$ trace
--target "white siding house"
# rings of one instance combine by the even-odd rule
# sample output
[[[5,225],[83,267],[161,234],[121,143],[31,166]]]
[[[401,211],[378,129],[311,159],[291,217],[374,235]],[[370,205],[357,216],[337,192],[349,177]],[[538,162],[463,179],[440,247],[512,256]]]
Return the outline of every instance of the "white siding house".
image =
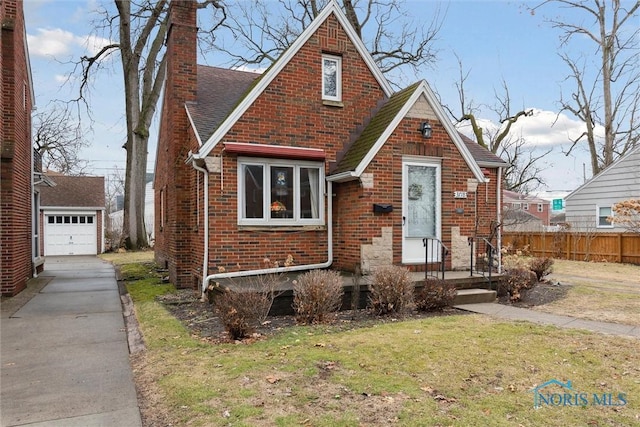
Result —
[[[640,146],[636,147],[571,193],[566,198],[566,222],[570,225],[572,230],[590,232],[625,232],[624,228],[616,226],[605,219],[612,214],[612,208],[615,203],[632,198],[640,198]]]

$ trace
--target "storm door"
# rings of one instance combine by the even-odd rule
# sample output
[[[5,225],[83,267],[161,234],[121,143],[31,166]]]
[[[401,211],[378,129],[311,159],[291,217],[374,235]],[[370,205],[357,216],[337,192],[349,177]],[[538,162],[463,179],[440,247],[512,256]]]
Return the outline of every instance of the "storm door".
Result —
[[[426,257],[423,238],[440,239],[441,235],[440,226],[440,165],[435,163],[412,160],[403,162],[403,197],[402,218],[403,230],[402,263],[424,263]],[[439,255],[436,251],[430,258],[429,262],[439,261]]]

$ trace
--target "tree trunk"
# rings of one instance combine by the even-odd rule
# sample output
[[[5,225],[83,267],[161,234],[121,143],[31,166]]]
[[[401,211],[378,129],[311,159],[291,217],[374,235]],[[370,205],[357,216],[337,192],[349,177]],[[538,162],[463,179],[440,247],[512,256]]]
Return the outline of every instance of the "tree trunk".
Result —
[[[145,203],[146,171],[147,156],[148,136],[142,136],[132,132],[130,135],[130,141],[127,142],[128,147],[126,173],[125,186],[124,229],[126,238],[125,243],[127,248],[132,249],[140,249],[148,246],[148,241],[144,219],[145,215]]]

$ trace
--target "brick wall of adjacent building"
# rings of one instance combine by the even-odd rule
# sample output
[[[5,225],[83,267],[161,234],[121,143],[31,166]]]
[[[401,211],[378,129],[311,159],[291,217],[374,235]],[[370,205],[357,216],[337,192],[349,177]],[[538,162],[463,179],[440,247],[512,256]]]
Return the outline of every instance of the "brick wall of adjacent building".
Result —
[[[32,275],[32,234],[31,141],[31,115],[32,105],[25,42],[25,26],[22,8],[22,1],[2,0],[0,10],[2,27],[0,54],[0,77],[2,90],[0,112],[2,116],[0,182],[0,275],[2,295],[15,295],[26,287],[26,282]]]

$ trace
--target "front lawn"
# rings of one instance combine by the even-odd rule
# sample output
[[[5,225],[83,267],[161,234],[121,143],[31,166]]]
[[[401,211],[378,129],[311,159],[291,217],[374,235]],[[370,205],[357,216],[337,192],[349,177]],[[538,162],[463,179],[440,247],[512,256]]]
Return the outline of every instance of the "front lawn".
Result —
[[[574,330],[563,330],[520,322],[503,322],[476,315],[455,315],[386,323],[347,330],[326,326],[284,328],[274,336],[246,343],[214,344],[193,335],[153,297],[172,290],[172,286],[159,284],[159,279],[128,281],[147,350],[133,358],[135,375],[141,394],[145,425],[234,426],[327,426],[394,425],[415,426],[454,425],[530,426],[557,425],[628,426],[640,424],[640,362],[637,339],[607,336]],[[573,389],[567,394],[587,397],[585,407],[582,399],[564,398],[563,404],[535,409],[533,388],[552,379],[571,382]],[[543,391],[557,397],[566,393],[557,386],[549,386]],[[627,403],[621,406],[601,406],[603,395],[610,395],[609,403]]]

